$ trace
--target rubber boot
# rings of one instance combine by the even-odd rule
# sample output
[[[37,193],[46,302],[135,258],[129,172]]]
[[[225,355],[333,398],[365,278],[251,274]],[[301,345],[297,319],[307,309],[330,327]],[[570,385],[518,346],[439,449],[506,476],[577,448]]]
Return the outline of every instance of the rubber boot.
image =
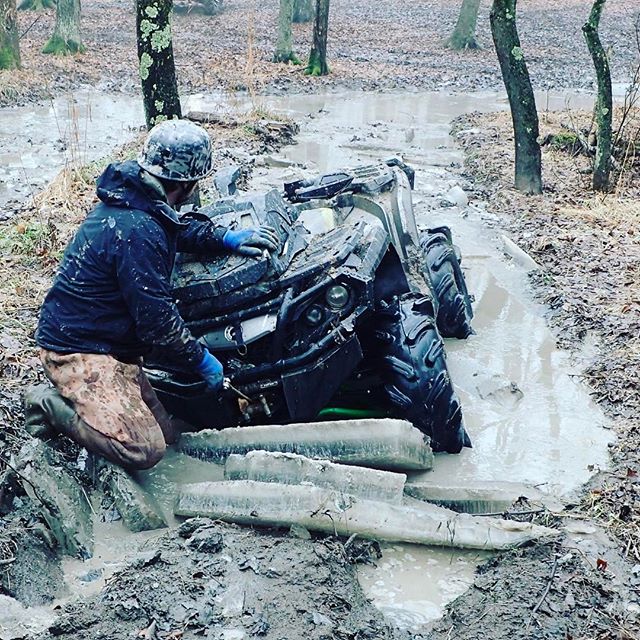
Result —
[[[25,395],[25,409],[27,429],[30,434],[43,438],[50,438],[57,434],[66,436],[91,453],[97,454],[126,469],[147,469],[156,464],[164,454],[164,447],[149,449],[144,443],[132,442],[126,445],[101,433],[82,420],[75,410],[71,402],[66,399],[54,388],[44,385],[35,385]]]
[[[47,407],[51,404],[51,398],[55,396],[59,397],[62,402],[66,402],[64,400],[54,388],[45,383],[41,383],[31,387],[26,391],[24,399],[25,423],[25,429],[31,436],[45,440],[53,438],[57,432],[53,426],[50,419],[50,411]]]

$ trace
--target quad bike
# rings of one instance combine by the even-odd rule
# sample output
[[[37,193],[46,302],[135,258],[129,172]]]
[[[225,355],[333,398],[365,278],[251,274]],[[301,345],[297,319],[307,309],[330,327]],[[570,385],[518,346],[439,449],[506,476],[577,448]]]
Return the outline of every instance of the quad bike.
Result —
[[[223,363],[230,389],[219,398],[206,390],[204,382],[160,359],[150,363],[146,371],[163,404],[170,412],[198,428],[236,426],[241,424],[301,422],[325,417],[388,416],[406,419],[430,436],[435,451],[457,452],[471,444],[463,425],[461,409],[448,373],[442,336],[464,338],[471,333],[472,308],[460,265],[460,257],[447,226],[418,232],[412,205],[413,170],[396,158],[382,165],[364,166],[310,180],[284,184],[284,190],[226,198],[198,211],[219,224],[240,228],[268,224],[276,229],[281,239],[279,255],[264,254],[260,259],[227,254],[202,260],[201,256],[179,254],[173,274],[173,291],[181,313],[192,333]]]

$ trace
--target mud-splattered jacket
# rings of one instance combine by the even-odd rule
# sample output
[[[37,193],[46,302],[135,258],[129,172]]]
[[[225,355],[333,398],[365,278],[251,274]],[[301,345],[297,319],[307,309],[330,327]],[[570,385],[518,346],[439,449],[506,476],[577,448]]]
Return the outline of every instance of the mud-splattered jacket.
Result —
[[[179,219],[175,211],[164,201],[161,187],[154,190],[152,177],[142,172],[135,161],[109,165],[98,181],[97,194],[102,202],[88,214],[68,246],[53,284],[44,301],[35,340],[43,348],[60,353],[104,353],[127,359],[145,355],[153,345],[168,350],[168,354],[188,367],[197,367],[203,356],[202,348],[186,328],[170,293],[170,276],[177,250],[198,253],[215,253],[222,250],[222,237],[226,229],[192,217]]]

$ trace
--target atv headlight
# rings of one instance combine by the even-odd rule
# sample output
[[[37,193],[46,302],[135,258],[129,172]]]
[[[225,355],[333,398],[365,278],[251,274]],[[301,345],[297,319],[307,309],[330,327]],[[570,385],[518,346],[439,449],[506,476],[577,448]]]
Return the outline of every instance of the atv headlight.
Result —
[[[324,313],[322,308],[320,305],[314,304],[308,308],[305,314],[306,321],[312,326],[317,326],[323,321],[324,317]]]
[[[334,285],[327,290],[325,297],[327,303],[331,309],[338,310],[342,309],[349,303],[349,291],[344,285]]]

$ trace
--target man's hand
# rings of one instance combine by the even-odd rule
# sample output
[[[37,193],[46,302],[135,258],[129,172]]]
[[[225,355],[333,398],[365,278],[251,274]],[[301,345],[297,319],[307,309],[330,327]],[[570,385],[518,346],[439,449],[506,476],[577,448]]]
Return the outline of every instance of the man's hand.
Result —
[[[264,249],[270,252],[278,251],[279,243],[278,236],[275,229],[269,226],[261,226],[256,228],[243,229],[239,230],[227,230],[223,237],[223,245],[227,248],[241,255],[252,257],[260,257]]]
[[[222,364],[205,349],[202,360],[196,369],[204,379],[207,385],[208,389],[216,393],[221,391],[222,389],[224,377]]]

